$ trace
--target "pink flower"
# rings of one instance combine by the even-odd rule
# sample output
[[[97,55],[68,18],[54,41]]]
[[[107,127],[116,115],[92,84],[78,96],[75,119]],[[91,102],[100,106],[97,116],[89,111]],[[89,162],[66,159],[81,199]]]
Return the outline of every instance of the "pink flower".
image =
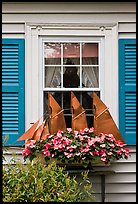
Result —
[[[99,152],[100,151],[96,150],[92,153],[95,155],[98,155],[99,157]]]
[[[54,145],[57,145],[58,141],[55,139],[52,140],[52,141]]]
[[[90,146],[94,144],[94,143],[93,139],[90,140],[89,138],[88,143],[89,147]]]
[[[72,140],[68,139],[66,141],[66,145],[68,145],[72,143]]]
[[[30,151],[27,147],[26,149],[22,151],[22,155],[25,156],[30,154]]]
[[[69,133],[72,132],[72,128],[67,128],[67,130]]]
[[[113,153],[112,152],[108,152],[108,155],[112,155]]]
[[[44,145],[46,150],[47,150],[52,146],[48,143],[47,143]]]
[[[76,135],[75,134],[74,139],[77,139],[78,137],[78,135]]]
[[[59,130],[57,133],[57,137],[60,138],[62,138],[62,134]]]
[[[109,144],[110,147],[115,148],[115,145],[113,144]]]
[[[84,132],[89,132],[89,128],[84,128]]]
[[[69,150],[71,153],[73,150],[73,148],[69,146],[68,145],[67,150]]]
[[[106,156],[106,151],[102,149],[101,148],[99,155]]]
[[[101,144],[100,147],[105,148],[106,145],[105,144]]]
[[[62,134],[63,132],[63,130],[58,130],[58,132],[56,133]]]
[[[114,134],[105,134],[107,140],[111,141],[111,142],[115,141],[115,139],[113,135]]]
[[[125,145],[122,141],[118,140],[117,140],[116,144],[118,145],[116,146],[122,147],[126,145],[126,143]]]
[[[77,136],[78,135],[78,131],[74,130],[74,135]]]
[[[89,133],[91,133],[95,132],[95,130],[92,126],[89,130]]]
[[[104,141],[105,137],[105,134],[103,133],[101,133],[100,136],[101,141]]]
[[[71,145],[70,147],[74,149],[78,148],[77,147],[76,145]]]
[[[93,153],[92,152],[88,152],[91,153],[89,154],[93,156]]]
[[[70,153],[65,152],[64,151],[64,155],[66,156]]]
[[[106,155],[105,151],[101,156],[101,157],[105,157]]]
[[[79,135],[78,136],[81,141],[85,140],[84,139],[83,136]]]
[[[81,129],[80,132],[81,135],[84,135],[85,133],[84,129]]]
[[[119,149],[116,153],[119,155],[123,154],[122,153]]]
[[[91,149],[87,148],[85,148],[81,150],[81,153],[84,153],[85,151],[85,153],[89,151]]]
[[[127,156],[128,158],[129,154],[129,149],[127,148],[125,148],[125,156]]]
[[[43,152],[46,156],[50,156],[50,152],[48,150],[44,149]]]
[[[67,158],[73,157],[73,154],[69,154],[68,153]]]
[[[80,153],[75,153],[76,156],[80,156],[81,153],[79,152]]]
[[[22,154],[26,160],[26,158],[32,159],[31,158],[31,154],[35,154],[38,150],[46,156],[44,157],[52,157],[56,158],[61,155],[63,159],[67,159],[72,158],[73,162],[80,159],[85,160],[86,158],[88,162],[92,157],[96,158],[95,157],[99,156],[101,160],[105,162],[106,165],[108,161],[112,161],[115,158],[120,159],[124,157],[126,160],[129,154],[129,149],[124,147],[126,144],[119,140],[117,142],[112,134],[108,134],[100,133],[97,134],[93,127],[91,128],[83,128],[85,129],[79,131],[75,130],[73,132],[72,128],[67,128],[67,130],[65,131],[60,130],[55,134],[48,135],[47,139],[42,141],[42,140],[38,141],[32,140],[31,139],[30,144],[27,144],[25,150],[23,150]]]
[[[31,140],[29,144],[25,145],[31,148],[35,147],[36,140]]]
[[[96,136],[94,139],[95,139],[95,142],[100,142],[101,141],[99,137]]]
[[[106,161],[106,157],[102,157],[101,160],[102,161],[106,162],[104,161]]]

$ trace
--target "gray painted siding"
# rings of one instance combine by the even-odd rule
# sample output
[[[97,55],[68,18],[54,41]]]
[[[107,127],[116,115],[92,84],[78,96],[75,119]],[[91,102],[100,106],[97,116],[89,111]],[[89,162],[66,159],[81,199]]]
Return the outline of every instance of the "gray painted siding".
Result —
[[[130,156],[128,160],[122,160],[115,162],[113,162],[110,166],[104,167],[94,167],[95,170],[108,170],[106,171],[112,170],[116,172],[105,176],[105,194],[106,192],[105,201],[108,202],[136,202],[136,152],[136,148],[133,146],[128,148],[130,148]],[[8,151],[4,152],[4,154],[6,161],[2,161],[4,166],[12,159],[19,160],[24,163],[23,158],[21,153],[22,153],[23,148],[10,147],[9,146]],[[93,190],[97,199],[97,202],[101,202],[101,177],[97,175],[96,176],[90,175],[90,179],[93,185]]]
[[[65,3],[58,4],[42,3],[13,3],[7,2],[2,4],[2,37],[21,38],[25,38],[26,28],[26,23],[46,23],[50,24],[59,23],[64,23],[68,24],[77,23],[90,23],[94,25],[99,25],[118,24],[118,38],[136,38],[136,7],[135,2],[127,2],[123,3],[111,2],[99,3],[94,2],[94,3],[79,3],[79,5],[76,3],[63,4]],[[131,157],[127,160],[115,162],[109,167],[103,167],[108,170],[110,169],[115,171],[115,174],[107,175],[106,178],[106,202],[136,202],[136,147],[131,145],[130,150]],[[91,179],[93,185],[93,189],[96,193],[97,201],[101,201],[101,198],[100,194],[101,190],[101,181],[99,176],[92,176]],[[6,160],[2,164],[6,165],[12,157],[13,159],[12,152],[16,152],[18,158],[23,162],[23,159],[21,153],[21,148],[9,148],[8,151],[4,153]],[[98,171],[102,167],[95,167]]]

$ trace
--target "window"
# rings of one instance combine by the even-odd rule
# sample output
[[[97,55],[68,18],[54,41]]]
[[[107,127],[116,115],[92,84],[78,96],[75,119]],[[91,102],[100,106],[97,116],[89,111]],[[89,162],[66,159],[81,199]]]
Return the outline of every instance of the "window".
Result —
[[[86,92],[90,96],[93,91],[97,92],[100,96],[101,99],[106,105],[109,109],[112,116],[118,126],[118,118],[119,114],[118,109],[118,100],[119,102],[118,93],[118,47],[116,46],[118,42],[118,25],[109,24],[104,26],[101,30],[101,24],[96,25],[92,23],[81,23],[81,27],[79,23],[64,24],[54,23],[46,23],[42,24],[34,23],[28,23],[26,27],[26,44],[25,55],[26,57],[25,64],[25,128],[27,130],[33,122],[34,124],[41,116],[42,121],[46,115],[42,116],[46,112],[47,98],[47,92],[51,92],[54,96],[55,93],[62,98],[61,106],[63,107],[63,96],[60,96],[68,92],[72,91],[75,93],[80,93],[80,103],[81,101],[81,94]],[[65,62],[66,61],[65,56],[63,57],[63,44],[79,44],[79,59],[71,63],[76,63],[75,66],[79,75],[80,84],[84,83],[86,87],[81,86],[72,88],[63,86],[63,76],[66,66],[67,68],[66,62],[63,65],[63,58]],[[84,43],[87,44],[96,44],[98,49],[97,52],[98,53],[97,62],[92,62],[90,65],[84,64],[82,55],[84,55],[82,48]],[[45,56],[45,52],[47,44],[52,42],[54,47],[59,45],[60,49],[60,60],[55,64],[55,59],[48,59],[46,63]],[[86,75],[86,70],[92,70],[92,66],[94,71],[97,69],[98,84],[94,87],[91,83],[92,78],[88,79],[86,77],[82,72],[84,69]],[[50,77],[51,72],[48,70],[52,70],[52,66],[55,67],[55,72],[58,66],[57,74],[53,81],[53,85],[49,85]],[[66,111],[65,114],[71,114]],[[89,115],[87,110],[86,112],[87,116]]]
[[[47,41],[43,40],[43,111],[44,117],[48,117],[47,107],[48,103],[47,99],[48,97],[47,93],[51,92],[55,99],[64,111],[65,118],[67,127],[71,127],[71,106],[70,108],[71,100],[70,102],[71,96],[71,91],[73,91],[76,96],[85,110],[87,119],[88,127],[93,127],[93,118],[92,101],[91,94],[92,96],[92,91],[96,91],[100,97],[100,76],[99,78],[100,72],[100,41],[93,41],[95,40],[87,41],[81,40],[71,41],[70,39],[62,41],[62,39],[57,41]]]

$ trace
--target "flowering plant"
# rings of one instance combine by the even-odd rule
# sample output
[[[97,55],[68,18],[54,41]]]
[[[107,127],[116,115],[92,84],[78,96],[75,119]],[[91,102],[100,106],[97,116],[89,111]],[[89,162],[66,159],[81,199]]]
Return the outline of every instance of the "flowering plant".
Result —
[[[89,165],[91,162],[93,163],[99,160],[106,164],[110,164],[111,161],[116,160],[123,158],[127,159],[129,155],[129,150],[130,149],[123,147],[127,145],[119,140],[116,140],[112,134],[96,133],[93,127],[91,128],[86,128],[82,130],[78,131],[72,131],[71,127],[63,131],[59,130],[56,134],[48,134],[46,140],[37,140],[39,141],[32,140],[26,146],[22,153],[24,157],[25,162],[28,157],[31,162],[35,157],[36,157],[39,152],[43,155],[46,162],[52,158],[55,158],[59,161],[63,163],[80,163],[85,166]]]

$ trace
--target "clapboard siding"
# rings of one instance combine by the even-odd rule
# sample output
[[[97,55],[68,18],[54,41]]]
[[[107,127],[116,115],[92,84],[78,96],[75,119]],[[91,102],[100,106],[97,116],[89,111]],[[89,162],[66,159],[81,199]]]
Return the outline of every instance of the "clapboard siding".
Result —
[[[135,146],[131,146],[129,147],[130,151],[130,156],[128,160],[124,160],[121,162],[114,162],[108,167],[93,167],[97,170],[105,169],[109,170],[113,170],[116,172],[105,176],[105,190],[106,194],[105,198],[106,202],[135,202],[136,200],[136,165],[135,161],[136,155],[136,150]],[[6,161],[3,161],[4,166],[5,165],[10,162],[11,159],[19,160],[24,163],[23,158],[21,153],[22,153],[23,148],[11,147],[9,147],[5,154]],[[97,202],[101,202],[101,177],[97,175],[95,176],[91,175],[90,178],[91,183],[92,181],[93,188],[97,201]],[[13,155],[15,152],[17,156]]]
[[[136,38],[136,2],[110,2],[101,2],[99,7],[99,3],[93,2],[89,3],[82,2],[77,3],[67,2],[70,4],[58,2],[58,4],[48,3],[41,3],[43,2],[35,3],[17,3],[3,2],[2,11],[2,37],[20,38],[24,38],[26,34],[26,27],[27,23],[38,24],[53,25],[57,23],[58,25],[63,24],[67,24],[71,25],[76,23],[81,25],[83,24],[88,24],[100,26],[101,25],[118,25],[118,39],[123,38],[132,39]],[[130,151],[131,157],[127,160],[122,160],[113,163],[110,167],[106,167],[107,170],[111,169],[115,171],[115,173],[106,176],[106,202],[136,202],[136,145],[130,147]],[[98,176],[92,176],[91,181],[93,184],[93,189],[97,198],[97,202],[101,202],[101,194],[100,196],[101,188],[101,178]],[[21,154],[22,150],[15,147],[8,150],[5,154],[6,161],[2,162],[5,166],[13,157],[12,152],[17,152],[17,158],[24,162]],[[129,71],[125,73],[129,75]],[[75,30],[70,34],[72,35]],[[55,32],[56,35],[56,29]]]
[[[136,196],[134,192],[134,194],[132,193],[122,193],[118,194],[114,193],[115,194],[107,194],[106,197],[106,202],[136,202]]]
[[[79,2],[79,6],[77,2],[70,2],[62,3],[64,2],[59,2],[56,4],[55,2],[51,4],[52,3],[47,2],[43,3],[44,2],[33,2],[33,7],[31,2],[26,2],[26,4],[22,2],[17,2],[13,4],[8,2],[8,4],[7,5],[5,1],[2,8],[4,13],[43,13],[47,12],[52,13],[57,13],[69,12],[74,13],[78,12],[82,13],[86,12],[87,13],[91,12],[92,13],[130,13],[134,12],[136,10],[135,3],[136,2],[125,2],[125,5],[123,2],[118,4],[115,2],[100,2],[100,6],[99,7],[99,3],[93,2],[94,3],[86,2]]]
[[[33,14],[20,14],[14,13],[16,14],[3,14],[3,23],[7,22],[9,23],[13,22],[18,23],[26,22],[33,23],[46,23],[45,19],[49,19],[48,22],[49,23],[66,23],[64,22],[71,23],[89,23],[104,24],[102,25],[106,24],[108,25],[109,23],[116,24],[116,23],[121,21],[125,22],[135,22],[135,17],[136,19],[135,13],[133,14],[117,14],[106,14],[106,12],[103,16],[103,14],[68,14],[68,12],[65,16],[65,14],[56,14],[56,18],[55,19],[55,14],[50,14],[36,13],[35,15]],[[102,18],[102,22],[101,20]]]
[[[25,33],[25,24],[23,23],[16,23],[18,24],[12,23],[4,23],[6,24],[2,24],[2,32],[5,33],[17,33],[15,34],[20,33]]]

